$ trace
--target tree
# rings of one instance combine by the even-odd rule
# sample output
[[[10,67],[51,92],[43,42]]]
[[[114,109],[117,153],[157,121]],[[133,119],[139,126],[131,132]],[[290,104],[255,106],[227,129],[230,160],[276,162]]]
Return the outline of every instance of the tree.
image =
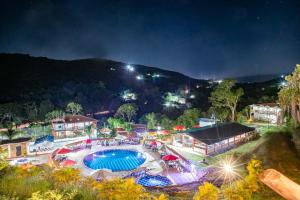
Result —
[[[208,111],[208,116],[212,116],[210,117],[220,120],[222,122],[226,121],[228,118],[230,111],[229,109],[224,107],[225,108],[219,107],[210,107]]]
[[[73,115],[79,114],[82,110],[82,106],[80,104],[73,102],[69,102],[71,103],[68,103],[66,107],[66,111],[72,114]]]
[[[123,127],[124,121],[122,119],[118,118],[109,117],[107,120],[108,124],[110,129],[114,129]]]
[[[85,132],[88,136],[90,139],[93,129],[95,128],[93,124],[90,124],[92,125],[88,125],[85,129]]]
[[[7,160],[7,153],[1,146],[0,149],[0,171],[7,167],[8,165],[9,167],[9,164]]]
[[[21,122],[23,117],[22,113],[23,110],[21,105],[16,103],[7,103],[3,104],[0,104],[0,124],[5,124],[5,122],[9,121],[13,121],[17,123]]]
[[[2,134],[6,136],[6,138],[7,136],[9,140],[12,140],[14,137],[15,136],[21,132],[17,131],[16,124],[13,122],[7,122],[4,126],[7,130],[2,132]]]
[[[153,113],[149,113],[145,115],[145,116],[147,123],[147,128],[150,129],[155,129],[158,122],[157,118],[155,113],[151,112]]]
[[[64,118],[65,114],[65,112],[60,110],[54,110],[52,111],[47,113],[45,116],[46,121],[51,121],[51,120]]]
[[[80,178],[80,173],[79,169],[67,168],[63,168],[58,170],[57,170],[53,172],[52,176],[51,180],[52,179],[58,184],[63,185],[72,183],[76,183],[76,182],[80,181],[81,177]]]
[[[183,125],[187,128],[191,128],[199,123],[198,121],[201,116],[201,110],[196,108],[192,108],[194,109],[189,109],[185,110],[183,114],[177,119],[177,123]]]
[[[124,199],[129,200],[140,200],[145,199],[150,197],[150,196],[145,190],[142,186],[135,183],[134,179],[123,179],[115,178],[117,179],[105,180],[96,184],[95,187],[97,190],[99,194],[99,199],[105,200],[109,200],[113,199],[120,200]]]
[[[224,186],[222,188],[225,199],[230,200],[251,200],[252,194],[250,190],[248,189],[246,181],[240,180],[238,181],[237,181],[232,184]]]
[[[160,124],[164,129],[169,130],[173,130],[174,125],[174,121],[170,119],[165,115],[163,115],[160,120]]]
[[[234,89],[233,88],[235,85],[235,81],[231,79],[226,79],[218,85],[213,91],[210,96],[209,99],[211,102],[213,107],[218,108],[227,108],[230,110],[231,114],[231,121],[235,121],[235,115],[237,104],[240,98],[244,93],[242,88]]]
[[[250,120],[250,106],[245,106],[247,107],[244,107],[241,111],[237,113],[237,121],[241,123],[242,123],[248,120],[249,118]]]
[[[128,104],[124,104],[119,107],[115,115],[115,116],[120,117],[124,120],[128,122],[131,122],[132,118],[137,114],[137,110],[138,110],[135,104],[127,103]]]
[[[199,186],[198,191],[195,195],[193,199],[196,200],[217,200],[218,196],[218,188],[211,184],[212,183],[205,182],[203,185]]]
[[[50,100],[44,100],[40,102],[39,107],[39,116],[41,119],[49,112],[54,109],[54,106]]]
[[[283,109],[284,112],[290,114],[293,119],[299,123],[300,123],[300,113],[299,109],[300,105],[300,64],[297,64],[295,69],[293,73],[292,74],[285,77],[286,82],[285,86],[282,87],[278,94],[280,104]]]
[[[27,115],[27,119],[34,120],[36,120],[38,116],[38,108],[35,102],[28,102],[24,104],[24,108]]]

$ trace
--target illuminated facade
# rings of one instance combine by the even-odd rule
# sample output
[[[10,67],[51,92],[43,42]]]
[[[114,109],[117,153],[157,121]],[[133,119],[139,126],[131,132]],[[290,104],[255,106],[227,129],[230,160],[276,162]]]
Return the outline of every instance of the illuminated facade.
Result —
[[[65,118],[52,120],[51,124],[52,132],[53,136],[57,138],[61,138],[75,136],[79,134],[83,134],[84,133],[86,128],[90,126],[91,126],[91,134],[96,134],[97,120],[92,118],[81,115],[68,115],[64,117]]]
[[[211,155],[221,153],[249,140],[256,135],[255,128],[245,126],[238,123],[224,123],[222,124],[216,124],[211,126],[207,126],[195,129],[191,129],[183,132],[177,133],[173,138],[172,144],[175,146],[188,148],[196,152],[200,153],[204,155]]]
[[[254,104],[250,106],[250,119],[253,121],[262,121],[274,124],[278,124],[282,123],[282,110],[279,105],[280,104],[274,103],[263,103],[261,104]]]

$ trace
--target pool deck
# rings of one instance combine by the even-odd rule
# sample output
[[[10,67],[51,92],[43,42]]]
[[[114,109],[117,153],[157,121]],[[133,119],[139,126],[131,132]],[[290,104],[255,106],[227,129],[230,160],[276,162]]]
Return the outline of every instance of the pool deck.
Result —
[[[83,163],[83,159],[86,155],[91,154],[95,152],[100,151],[111,149],[120,149],[133,150],[138,151],[142,153],[146,156],[146,161],[141,165],[137,168],[147,168],[150,175],[160,175],[168,177],[172,181],[174,185],[180,185],[197,181],[200,178],[195,177],[192,173],[188,172],[180,172],[175,168],[169,168],[163,160],[162,161],[159,152],[154,152],[150,149],[148,149],[142,145],[128,145],[112,146],[108,146],[94,145],[90,148],[83,149],[72,153],[66,154],[69,159],[76,161],[74,168],[79,168],[83,176],[91,176],[100,170],[94,170],[88,167]],[[130,174],[133,171],[108,172],[108,178],[120,177],[124,177]],[[48,163],[48,158],[50,154],[44,154],[46,155],[33,156],[27,157],[33,160],[39,161],[40,164],[44,163]]]
[[[146,156],[146,161],[141,165],[138,167],[145,167],[152,170],[150,170],[150,173],[154,174],[159,174],[164,171],[163,170],[163,169],[154,157],[146,151],[145,150],[142,146],[143,145],[131,145],[111,146],[105,146],[105,147],[98,145],[93,145],[91,149],[84,149],[80,151],[68,154],[68,158],[73,160],[77,162],[76,166],[75,167],[81,170],[82,174],[85,176],[89,176],[100,170],[94,170],[90,168],[89,168],[83,163],[83,159],[86,155],[91,154],[95,152],[100,151],[111,149],[120,149],[133,150],[141,152],[145,154]],[[131,173],[131,171],[119,171],[121,172],[115,172],[111,173],[112,178],[113,177],[123,177]]]

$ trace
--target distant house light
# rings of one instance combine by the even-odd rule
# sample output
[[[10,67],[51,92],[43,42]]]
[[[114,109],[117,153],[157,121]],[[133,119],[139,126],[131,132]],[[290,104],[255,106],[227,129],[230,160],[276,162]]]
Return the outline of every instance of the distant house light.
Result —
[[[139,75],[135,77],[137,78],[135,79],[139,80],[143,80],[144,79],[142,75]]]
[[[133,71],[135,70],[133,66],[129,65],[126,66],[126,67],[128,71],[134,72]]]
[[[160,74],[153,74],[152,77],[155,78],[159,78],[160,76]]]

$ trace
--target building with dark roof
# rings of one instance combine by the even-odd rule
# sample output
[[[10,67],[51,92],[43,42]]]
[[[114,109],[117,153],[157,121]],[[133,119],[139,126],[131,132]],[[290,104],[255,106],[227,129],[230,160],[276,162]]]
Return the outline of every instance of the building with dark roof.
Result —
[[[216,124],[211,126],[207,126],[195,129],[191,129],[186,131],[177,133],[173,138],[172,144],[176,146],[183,147],[191,148],[193,151],[201,153],[205,155],[217,154],[233,147],[245,141],[250,139],[255,133],[255,128],[250,127],[237,123],[224,123],[220,124]]]
[[[81,115],[66,115],[65,117],[60,119],[56,119],[51,122],[52,132],[53,136],[57,138],[62,138],[71,136],[75,136],[79,134],[84,134],[87,127],[90,126],[92,127],[92,133],[90,134],[94,134],[98,131],[96,131],[97,120],[93,118],[88,117]]]

